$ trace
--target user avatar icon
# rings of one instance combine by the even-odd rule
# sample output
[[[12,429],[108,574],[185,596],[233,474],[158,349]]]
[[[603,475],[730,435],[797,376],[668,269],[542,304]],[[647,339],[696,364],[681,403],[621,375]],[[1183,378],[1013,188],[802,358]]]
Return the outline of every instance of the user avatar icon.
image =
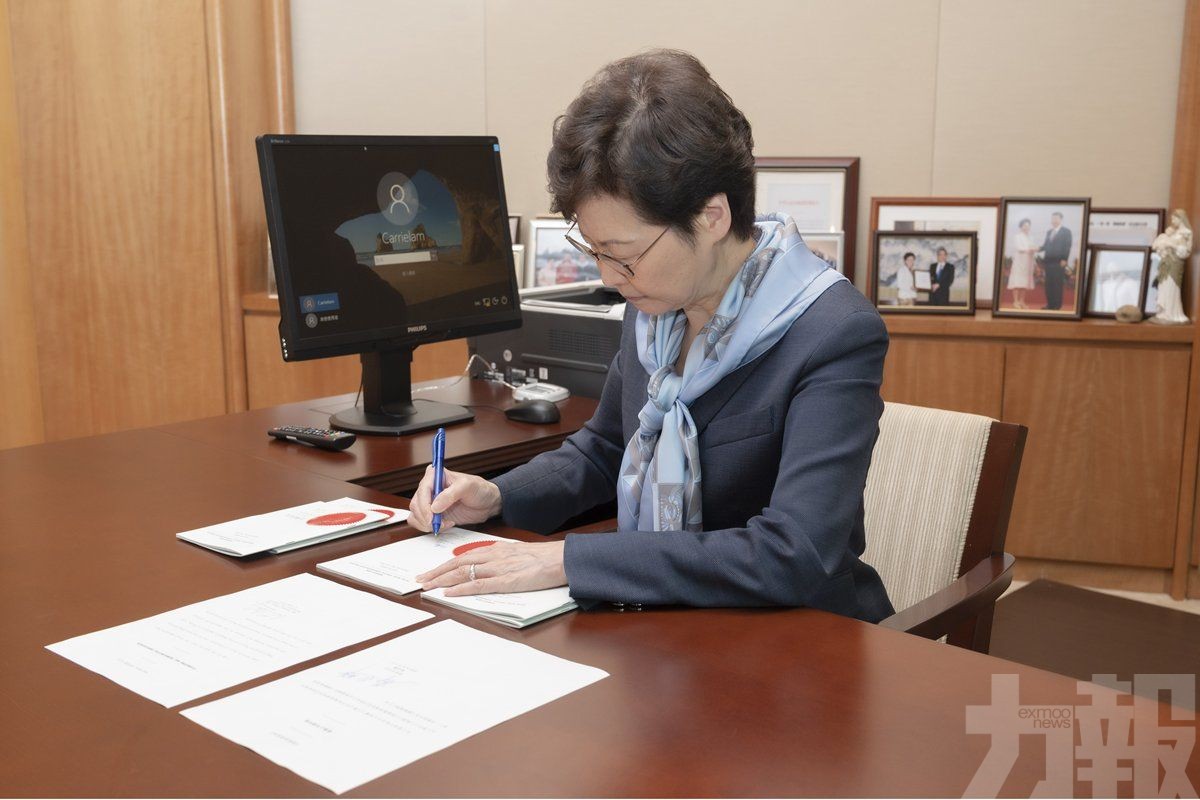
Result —
[[[417,188],[408,176],[398,171],[390,171],[383,176],[377,185],[376,200],[382,216],[393,226],[407,226],[413,223],[420,210],[420,200]]]
[[[389,191],[390,196],[392,200],[387,212],[389,215],[395,213],[395,209],[397,205],[403,206],[405,213],[411,214],[411,210],[405,201],[405,192],[403,184],[393,184]]]

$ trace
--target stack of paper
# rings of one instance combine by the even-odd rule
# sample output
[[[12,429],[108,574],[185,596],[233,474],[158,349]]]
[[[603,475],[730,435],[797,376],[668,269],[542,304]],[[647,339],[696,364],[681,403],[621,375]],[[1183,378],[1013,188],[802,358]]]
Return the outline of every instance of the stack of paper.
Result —
[[[544,590],[448,597],[444,593],[445,589],[435,589],[422,594],[423,598],[448,606],[460,609],[493,621],[515,628],[522,628],[576,608],[576,602],[569,596],[569,587],[559,587]]]
[[[505,542],[513,540],[453,527],[435,536],[431,534],[397,542],[317,565],[318,572],[335,575],[387,592],[403,595],[420,589],[415,577],[455,557],[495,542]],[[576,608],[567,586],[539,591],[454,597],[446,597],[441,589],[423,593],[423,597],[435,602],[463,610],[512,627],[521,628]]]
[[[429,619],[432,615],[312,575],[301,574],[50,645],[46,648],[168,708],[365,640]]]
[[[607,677],[605,671],[566,660],[447,620],[333,661],[229,697],[183,711],[183,716],[338,794]],[[447,776],[447,793],[452,793],[453,776]]]
[[[226,554],[241,557],[263,552],[280,553],[403,521],[408,518],[408,512],[346,497],[333,501],[321,501],[223,523],[176,534],[177,538]]]

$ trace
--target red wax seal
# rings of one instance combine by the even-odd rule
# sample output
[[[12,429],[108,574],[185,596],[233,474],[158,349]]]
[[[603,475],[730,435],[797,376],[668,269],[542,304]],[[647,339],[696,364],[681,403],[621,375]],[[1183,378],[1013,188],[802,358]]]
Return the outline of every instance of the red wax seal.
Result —
[[[377,507],[371,510],[384,514],[387,518],[391,518],[395,512],[393,509],[389,509]]]
[[[366,518],[366,514],[361,512],[339,512],[315,517],[308,520],[306,524],[317,526],[336,526],[347,525],[358,522]]]
[[[454,556],[460,556],[470,551],[495,544],[495,541],[491,540],[484,540],[465,544],[455,548],[452,552]]]

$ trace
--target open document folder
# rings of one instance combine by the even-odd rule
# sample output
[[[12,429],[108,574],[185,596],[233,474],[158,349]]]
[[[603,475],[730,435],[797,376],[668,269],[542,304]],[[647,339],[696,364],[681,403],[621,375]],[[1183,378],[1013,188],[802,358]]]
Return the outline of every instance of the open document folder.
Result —
[[[464,555],[475,549],[513,540],[453,527],[437,535],[430,534],[400,541],[334,560],[317,564],[317,571],[351,580],[382,591],[402,595],[421,589],[415,577],[455,557]],[[434,602],[462,610],[511,627],[521,628],[576,608],[567,586],[535,591],[455,597],[446,597],[442,588],[426,592],[421,596]]]
[[[320,501],[222,523],[176,534],[177,538],[224,554],[242,557],[264,552],[280,553],[350,535],[406,520],[410,512],[345,497],[331,501]]]

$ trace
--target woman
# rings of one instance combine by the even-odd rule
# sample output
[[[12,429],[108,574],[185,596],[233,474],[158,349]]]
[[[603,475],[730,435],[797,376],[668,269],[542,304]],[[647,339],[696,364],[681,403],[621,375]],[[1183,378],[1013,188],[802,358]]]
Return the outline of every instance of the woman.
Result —
[[[898,293],[898,306],[914,306],[917,296],[914,267],[915,263],[915,254],[911,252],[906,252],[903,257],[903,263],[897,270],[896,282]]]
[[[1014,241],[1015,250],[1006,286],[1013,293],[1013,307],[1026,310],[1025,292],[1035,288],[1034,277],[1034,262],[1037,249],[1030,236],[1031,221],[1027,218],[1019,222],[1019,231],[1015,234]]]
[[[595,416],[560,448],[491,481],[447,470],[444,491],[431,503],[431,474],[427,474],[412,499],[410,525],[429,531],[432,513],[442,513],[443,526],[477,523],[498,515],[510,526],[548,533],[576,514],[617,497],[619,531],[575,536],[549,543],[503,543],[472,551],[418,577],[425,588],[447,587],[447,595],[531,590],[566,585],[583,608],[599,602],[725,606],[806,605],[877,622],[893,611],[877,572],[858,558],[864,550],[863,489],[882,407],[879,389],[888,336],[879,316],[851,284],[811,253],[787,216],[753,217],[755,178],[750,125],[695,57],[677,51],[655,51],[614,62],[597,73],[556,124],[547,166],[554,209],[573,221],[572,242],[597,260],[603,280],[629,301],[620,350],[611,365]]]

